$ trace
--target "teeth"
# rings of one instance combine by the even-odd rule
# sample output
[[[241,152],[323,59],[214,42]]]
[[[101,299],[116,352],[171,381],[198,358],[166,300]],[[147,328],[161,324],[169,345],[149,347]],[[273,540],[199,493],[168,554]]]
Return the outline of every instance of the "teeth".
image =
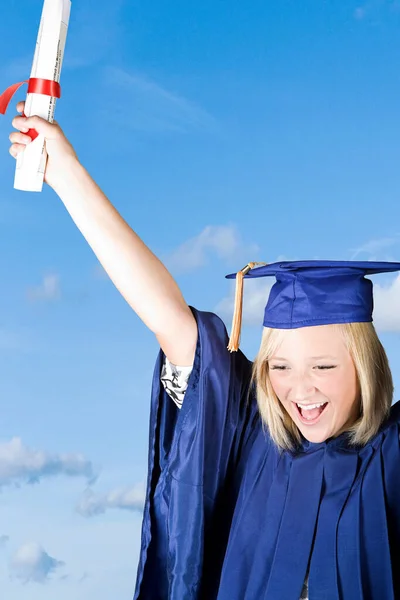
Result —
[[[310,405],[303,405],[299,403],[297,403],[297,406],[303,410],[310,410],[324,406],[327,403],[322,403]]]

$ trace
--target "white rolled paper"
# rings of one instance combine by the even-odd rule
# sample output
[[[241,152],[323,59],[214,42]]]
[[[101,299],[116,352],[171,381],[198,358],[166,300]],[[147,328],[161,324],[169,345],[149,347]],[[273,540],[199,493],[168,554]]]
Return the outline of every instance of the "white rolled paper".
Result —
[[[62,66],[69,22],[71,4],[71,0],[44,0],[43,8],[31,73],[31,77],[59,82]],[[14,188],[19,190],[40,192],[42,190],[47,159],[44,137],[40,134],[34,141],[29,144],[23,152],[19,154],[17,161],[14,182]],[[37,115],[53,123],[56,103],[56,98],[35,93],[27,93],[25,111],[26,116]]]

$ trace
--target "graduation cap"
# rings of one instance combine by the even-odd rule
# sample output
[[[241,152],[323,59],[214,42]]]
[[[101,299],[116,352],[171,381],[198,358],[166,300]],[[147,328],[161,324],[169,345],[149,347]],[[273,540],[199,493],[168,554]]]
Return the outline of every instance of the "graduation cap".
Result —
[[[270,328],[289,329],[319,325],[356,322],[371,322],[373,309],[373,288],[371,280],[364,276],[380,273],[400,271],[400,262],[330,261],[314,260],[292,262],[286,261],[269,264],[261,263],[250,263],[238,273],[227,275],[229,279],[236,278],[236,286],[235,303],[231,334],[228,347],[230,351],[237,351],[239,346],[242,317],[243,291],[243,279],[274,276],[277,280],[272,287],[265,310],[263,325]]]

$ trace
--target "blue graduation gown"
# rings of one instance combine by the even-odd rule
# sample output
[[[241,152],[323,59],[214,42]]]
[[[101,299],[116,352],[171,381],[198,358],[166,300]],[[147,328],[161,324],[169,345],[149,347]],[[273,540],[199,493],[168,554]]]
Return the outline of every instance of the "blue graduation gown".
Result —
[[[297,452],[278,451],[261,424],[253,389],[249,391],[251,364],[241,352],[231,354],[226,350],[227,334],[223,323],[215,314],[194,311],[199,333],[194,365],[182,409],[178,410],[159,383],[163,356],[160,352],[154,373],[150,425],[149,470],[135,600],[299,600],[303,583],[309,568],[309,600],[395,600],[400,598],[400,403],[393,405],[390,417],[372,441],[362,448],[351,448],[345,434],[317,445],[304,440]]]

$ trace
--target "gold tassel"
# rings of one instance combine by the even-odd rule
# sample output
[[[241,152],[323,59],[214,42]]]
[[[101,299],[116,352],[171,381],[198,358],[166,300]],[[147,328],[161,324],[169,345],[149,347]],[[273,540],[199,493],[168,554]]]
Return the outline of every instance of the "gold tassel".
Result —
[[[236,274],[236,284],[234,308],[231,332],[227,349],[231,352],[236,352],[239,348],[242,322],[243,298],[244,276],[249,273],[249,271],[258,265],[264,265],[268,263],[250,262],[241,270]]]

